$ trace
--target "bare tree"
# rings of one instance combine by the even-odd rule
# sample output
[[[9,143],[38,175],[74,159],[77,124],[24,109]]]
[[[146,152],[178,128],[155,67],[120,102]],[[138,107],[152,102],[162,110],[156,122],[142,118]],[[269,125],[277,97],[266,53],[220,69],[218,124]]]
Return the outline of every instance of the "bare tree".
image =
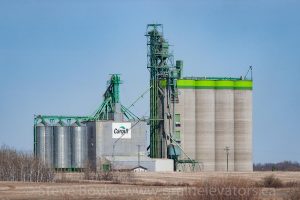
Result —
[[[42,161],[36,158],[32,154],[28,154],[21,152],[19,152],[14,149],[10,148],[6,146],[2,146],[0,149],[0,181],[18,181],[41,182],[48,182],[53,181],[54,177],[54,171],[46,166]]]
[[[282,161],[284,162],[274,163],[270,163],[260,164],[262,163],[254,164],[254,166],[253,167],[255,171],[300,171],[300,163],[296,162],[288,161]]]

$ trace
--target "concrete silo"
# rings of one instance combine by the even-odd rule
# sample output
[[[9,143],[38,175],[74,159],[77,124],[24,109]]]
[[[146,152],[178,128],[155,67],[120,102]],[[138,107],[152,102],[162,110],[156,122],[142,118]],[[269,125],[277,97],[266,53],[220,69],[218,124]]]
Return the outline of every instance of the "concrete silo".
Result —
[[[235,171],[253,171],[252,152],[252,81],[235,81],[234,100],[234,130],[235,134],[234,147]]]
[[[211,80],[198,80],[195,82],[196,100],[195,106],[196,108],[196,114],[195,118],[196,130],[196,160],[203,163],[203,171],[215,171],[215,91],[214,89],[215,81]]]
[[[196,130],[195,117],[196,113],[195,104],[195,95],[196,93],[194,88],[195,86],[195,80],[178,80],[177,85],[179,89],[179,101],[182,106],[178,106],[179,110],[175,111],[180,117],[181,121],[180,125],[180,129],[176,129],[176,130],[180,130],[181,144],[186,154],[190,156],[190,158],[195,159],[196,157]]]
[[[252,171],[252,81],[238,78],[214,77],[188,77],[183,79],[177,80],[177,86],[179,90],[179,101],[176,105],[175,110],[175,133],[180,132],[181,146],[189,157],[199,162],[203,171],[227,171],[227,153],[228,155],[228,171]],[[179,125],[177,121],[176,116],[180,116]],[[180,160],[186,155],[181,154]],[[166,123],[165,127],[170,127]]]
[[[228,171],[234,171],[234,89],[234,81],[228,80],[216,80],[215,83],[215,89],[216,87],[215,94],[215,171],[227,171],[227,163],[228,165]],[[228,164],[227,161],[227,157],[225,148],[229,148]]]

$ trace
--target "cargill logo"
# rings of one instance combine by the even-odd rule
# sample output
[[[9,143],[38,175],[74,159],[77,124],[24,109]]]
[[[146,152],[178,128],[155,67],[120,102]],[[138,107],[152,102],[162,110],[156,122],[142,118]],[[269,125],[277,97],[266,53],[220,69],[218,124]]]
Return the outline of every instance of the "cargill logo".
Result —
[[[120,126],[119,128],[115,128],[114,131],[115,134],[123,134],[121,135],[126,134],[129,132],[129,129],[124,127],[125,126]]]
[[[117,139],[115,138],[130,139],[131,137],[131,123],[112,123],[112,138],[113,138]]]

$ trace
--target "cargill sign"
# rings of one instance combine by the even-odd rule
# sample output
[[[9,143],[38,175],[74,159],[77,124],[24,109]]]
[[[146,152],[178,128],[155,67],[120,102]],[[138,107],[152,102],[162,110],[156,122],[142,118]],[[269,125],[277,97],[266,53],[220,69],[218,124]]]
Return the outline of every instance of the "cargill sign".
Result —
[[[112,138],[116,138],[115,139],[119,138],[124,139],[122,138],[126,139],[130,139],[131,137],[131,123],[112,123]]]

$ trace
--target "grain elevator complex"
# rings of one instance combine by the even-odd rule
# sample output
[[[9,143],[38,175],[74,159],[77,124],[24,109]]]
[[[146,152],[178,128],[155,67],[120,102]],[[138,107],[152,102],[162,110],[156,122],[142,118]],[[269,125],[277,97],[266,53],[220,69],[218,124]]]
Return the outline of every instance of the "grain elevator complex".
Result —
[[[132,170],[138,168],[149,171],[253,171],[252,154],[252,66],[246,75],[238,78],[226,77],[183,77],[183,61],[179,60],[174,61],[174,57],[169,49],[169,44],[163,34],[163,26],[159,24],[149,24],[146,31],[147,43],[147,68],[150,73],[150,83],[146,92],[150,92],[150,117],[140,117],[131,112],[129,108],[121,104],[120,93],[120,86],[122,82],[119,74],[112,74],[103,97],[103,101],[97,110],[91,115],[87,116],[35,115],[34,122],[34,155],[39,158],[49,167],[63,171],[79,171],[89,166],[99,170]],[[150,141],[146,140],[149,133]]]

